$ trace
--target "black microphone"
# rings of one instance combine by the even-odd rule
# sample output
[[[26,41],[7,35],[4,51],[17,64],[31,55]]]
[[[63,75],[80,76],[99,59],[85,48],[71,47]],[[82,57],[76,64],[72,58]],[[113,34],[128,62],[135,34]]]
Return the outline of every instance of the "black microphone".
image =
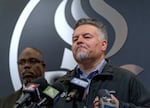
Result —
[[[97,94],[98,98],[99,96],[100,102],[100,108],[118,108],[118,107],[114,101],[112,100],[110,91],[109,91],[106,89],[100,89]]]
[[[31,104],[31,100],[32,102],[36,102],[40,100],[41,99],[40,92],[40,91],[45,89],[48,85],[47,80],[42,77],[40,77],[34,80],[29,84],[28,85],[28,86],[23,89],[23,93],[24,93],[22,97],[18,100],[16,102],[16,108],[21,108],[23,106],[29,106],[27,105]]]
[[[88,87],[89,84],[87,80],[83,79],[80,79],[75,77],[71,79],[70,84],[70,89],[66,98],[67,103],[68,102],[72,100],[76,100],[81,101],[83,98],[85,91]]]
[[[31,108],[35,106],[39,107],[44,106],[51,106],[56,103],[59,98],[61,93],[64,91],[65,87],[62,85],[58,83],[54,83],[53,85],[49,85],[47,81],[44,77],[40,77],[36,79],[31,82],[28,87],[24,88],[23,90],[24,96],[19,99],[16,103],[16,108],[20,108],[24,106],[27,106]]]
[[[110,92],[106,89],[100,89],[97,94],[99,97],[100,98],[104,97],[111,98],[111,96]]]
[[[43,101],[44,105],[46,101],[46,104],[50,105],[51,106],[52,106],[57,102],[60,97],[60,95],[64,92],[65,88],[62,84],[58,83],[54,83],[53,85],[49,85],[42,91],[43,97],[47,98],[46,99],[44,103]]]

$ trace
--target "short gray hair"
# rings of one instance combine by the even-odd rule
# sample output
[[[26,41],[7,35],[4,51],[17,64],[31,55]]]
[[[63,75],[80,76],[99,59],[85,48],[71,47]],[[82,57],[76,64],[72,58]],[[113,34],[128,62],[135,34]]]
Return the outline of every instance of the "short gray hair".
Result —
[[[94,26],[101,30],[104,34],[104,37],[107,41],[108,39],[106,27],[103,23],[93,18],[82,18],[80,19],[76,22],[76,23],[74,27],[74,30],[81,25],[89,24]]]

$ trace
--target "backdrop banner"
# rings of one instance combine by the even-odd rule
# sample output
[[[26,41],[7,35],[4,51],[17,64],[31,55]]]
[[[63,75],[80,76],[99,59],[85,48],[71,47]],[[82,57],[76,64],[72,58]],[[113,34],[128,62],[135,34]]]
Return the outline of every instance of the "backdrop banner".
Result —
[[[60,76],[64,75],[67,71],[73,69],[77,63],[73,59],[71,50],[73,26],[75,22],[79,19],[83,17],[90,17],[98,19],[103,22],[107,25],[108,33],[109,44],[106,56],[108,58],[115,64],[123,68],[128,69],[135,74],[144,84],[146,88],[150,89],[149,82],[150,84],[150,75],[149,60],[150,51],[148,47],[150,44],[150,34],[149,29],[150,23],[149,18],[150,20],[150,5],[149,7],[150,1],[148,0],[135,0],[137,1],[126,0],[122,1],[118,0],[11,0],[0,0],[0,65],[1,63],[0,70],[1,75],[0,82],[1,89],[0,90],[0,97],[8,95],[13,92],[17,90],[21,87],[21,84],[18,72],[17,63],[17,57],[21,50],[25,47],[33,47],[37,48],[43,52],[47,66],[45,76],[49,83],[52,83],[54,78]]]

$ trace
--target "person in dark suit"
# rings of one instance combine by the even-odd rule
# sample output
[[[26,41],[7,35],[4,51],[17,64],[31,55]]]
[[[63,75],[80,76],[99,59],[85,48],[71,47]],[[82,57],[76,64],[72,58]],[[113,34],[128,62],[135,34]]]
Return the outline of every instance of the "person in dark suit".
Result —
[[[129,71],[114,65],[111,61],[106,58],[105,55],[108,43],[108,40],[107,33],[105,25],[101,22],[95,19],[89,18],[80,18],[75,25],[72,37],[72,49],[73,55],[77,63],[77,65],[74,69],[70,71],[64,76],[60,78],[55,82],[60,83],[65,86],[67,95],[63,96],[59,99],[60,100],[56,103],[54,108],[101,108],[102,103],[100,95],[100,91],[102,90],[106,90],[111,93],[112,93],[109,98],[111,97],[111,101],[115,108],[145,108],[150,108],[150,94],[149,92],[132,72]],[[87,80],[89,84],[85,90],[84,94],[83,96],[79,94],[81,89],[77,90],[78,88],[82,86],[80,83],[84,82],[77,79],[82,79]],[[77,83],[74,84],[70,82],[75,78]],[[114,107],[108,107],[110,106],[106,107],[103,108],[114,108]],[[74,88],[75,84],[79,87]],[[85,85],[87,84],[82,84]],[[105,93],[108,94],[110,93]]]
[[[17,63],[18,63],[18,72],[19,70],[20,77],[22,81],[22,87],[17,91],[16,91],[13,93],[1,99],[0,108],[11,108],[15,107],[16,102],[20,97],[24,95],[22,91],[24,87],[26,87],[29,83],[35,79],[36,79],[40,77],[44,77],[44,74],[46,66],[44,62],[44,58],[42,54],[38,49],[34,48],[26,47],[28,48],[23,49],[21,53],[19,55]]]

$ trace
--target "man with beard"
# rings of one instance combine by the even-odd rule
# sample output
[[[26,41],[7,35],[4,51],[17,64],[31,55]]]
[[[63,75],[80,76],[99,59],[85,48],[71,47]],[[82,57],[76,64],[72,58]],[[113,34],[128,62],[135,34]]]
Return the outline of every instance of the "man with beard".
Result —
[[[20,54],[18,60],[18,68],[19,72],[22,82],[22,88],[21,88],[17,91],[4,98],[0,104],[0,108],[13,108],[15,105],[17,100],[23,96],[24,96],[23,91],[22,93],[23,88],[24,88],[32,81],[40,77],[44,77],[45,67],[44,58],[42,54],[39,50],[35,48],[30,48],[28,47],[24,49],[23,50]]]
[[[108,41],[106,28],[103,23],[91,18],[81,18],[76,24],[74,28],[74,30],[72,38],[72,49],[73,55],[75,59],[78,64],[77,65],[73,70],[69,72],[64,76],[60,78],[56,81],[62,84],[66,87],[67,95],[60,99],[59,100],[55,106],[55,108],[102,108],[99,106],[103,104],[101,102],[100,100],[99,91],[104,89],[114,94],[108,95],[112,98],[111,102],[116,106],[115,108],[150,108],[150,95],[149,93],[133,73],[127,70],[118,67],[114,65],[106,58],[105,59],[105,54],[107,47]],[[79,94],[82,91],[76,89],[82,88],[82,81],[78,80],[81,79],[85,79],[87,80],[89,84],[87,88],[85,90],[83,97]],[[73,79],[75,84],[72,83]],[[115,107],[106,107],[109,108],[113,108]],[[78,85],[78,87],[74,87]]]

